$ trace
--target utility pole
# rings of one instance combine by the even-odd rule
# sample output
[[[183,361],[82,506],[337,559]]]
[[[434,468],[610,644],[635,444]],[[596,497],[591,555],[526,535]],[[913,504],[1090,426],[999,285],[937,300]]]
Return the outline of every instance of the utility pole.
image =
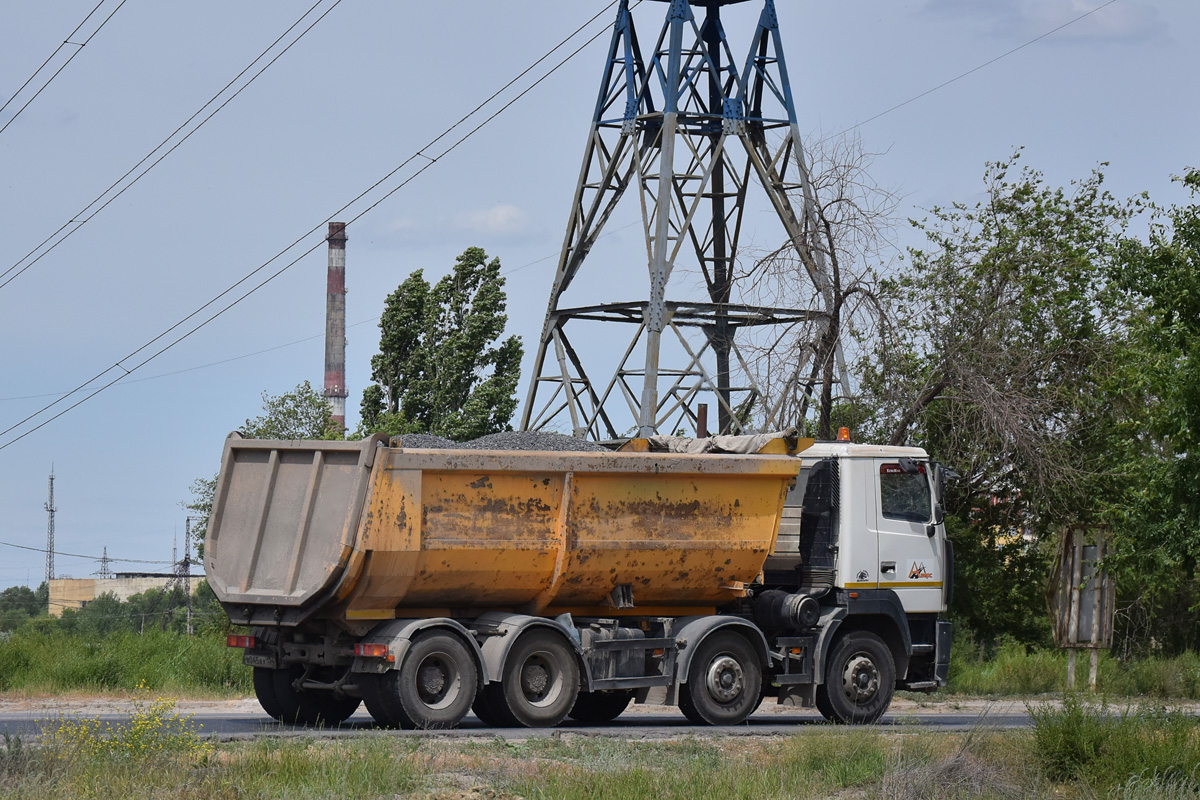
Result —
[[[189,636],[194,634],[193,623],[193,603],[191,579],[192,551],[192,521],[199,521],[202,517],[188,516],[185,520],[184,558],[177,565],[176,573],[185,593],[186,605],[186,629]]]
[[[55,477],[52,464],[52,470],[49,477],[48,501],[43,505],[48,513],[48,528],[46,552],[46,576],[47,586],[54,579],[55,571],[54,561],[55,535],[55,516],[57,509],[54,502],[54,485]]]

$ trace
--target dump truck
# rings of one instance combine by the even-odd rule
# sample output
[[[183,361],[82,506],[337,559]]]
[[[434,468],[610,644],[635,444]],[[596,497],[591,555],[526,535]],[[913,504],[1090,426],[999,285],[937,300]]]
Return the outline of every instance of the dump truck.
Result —
[[[229,646],[243,648],[258,699],[266,713],[286,723],[338,725],[364,704],[378,724],[406,728],[453,728],[471,711],[487,725],[537,727],[614,721],[632,702],[674,704],[696,725],[739,725],[768,697],[786,706],[814,707],[830,721],[869,724],[884,715],[896,689],[933,690],[947,679],[952,626],[942,618],[952,589],[952,552],[943,528],[944,471],[920,449],[800,440],[793,435],[769,435],[723,447],[631,441],[619,451],[559,452],[413,448],[378,435],[358,442],[252,440],[232,433],[225,443],[205,545],[205,574],[232,622],[247,631],[229,636]]]

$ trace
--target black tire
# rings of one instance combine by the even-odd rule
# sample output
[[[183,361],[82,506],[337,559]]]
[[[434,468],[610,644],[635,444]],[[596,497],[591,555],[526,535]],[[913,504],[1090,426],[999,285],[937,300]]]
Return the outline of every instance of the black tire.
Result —
[[[878,635],[864,631],[855,631],[842,636],[834,646],[826,664],[825,682],[816,688],[816,706],[826,718],[837,723],[854,724],[867,724],[876,722],[887,711],[894,693],[896,671],[891,651]]]
[[[304,667],[297,665],[287,668],[273,670],[273,681],[274,695],[281,713],[279,720],[285,724],[309,726],[318,724],[320,717],[320,709],[312,694],[296,689],[294,682],[304,675]]]
[[[438,631],[429,631],[417,636],[412,642],[399,669],[384,673],[376,683],[377,701],[387,719],[393,719],[404,729],[445,729],[455,727],[470,709],[475,698],[478,681],[478,670],[472,653],[456,635]]]
[[[359,681],[364,702],[368,711],[378,725],[389,728],[400,728],[400,720],[392,715],[389,707],[383,699],[382,685],[385,674],[371,674],[367,673],[360,675]]]
[[[536,629],[521,636],[509,652],[503,665],[501,683],[485,686],[486,702],[502,722],[528,727],[552,727],[562,722],[574,706],[579,692],[579,668],[574,651],[563,636],[549,630]]]
[[[313,692],[311,700],[317,708],[318,716],[318,724],[323,724],[327,726],[337,726],[342,724],[357,711],[362,702],[360,698],[346,695],[338,695],[332,692]]]
[[[513,727],[517,725],[515,720],[498,712],[489,698],[493,690],[500,684],[489,684],[481,688],[478,692],[472,707],[473,712],[485,726],[494,728],[501,727]]]
[[[687,683],[680,687],[679,707],[690,720],[698,724],[721,725],[738,725],[758,706],[762,696],[762,668],[757,651],[745,638],[734,631],[716,631],[700,643],[691,663]]]
[[[630,690],[617,690],[613,691],[581,692],[578,696],[575,703],[568,716],[579,722],[594,724],[606,723],[615,719],[623,713],[634,697],[634,692]]]
[[[276,697],[274,683],[276,670],[263,667],[253,667],[253,684],[256,696],[263,710],[274,719],[279,720],[283,717],[283,708]]]

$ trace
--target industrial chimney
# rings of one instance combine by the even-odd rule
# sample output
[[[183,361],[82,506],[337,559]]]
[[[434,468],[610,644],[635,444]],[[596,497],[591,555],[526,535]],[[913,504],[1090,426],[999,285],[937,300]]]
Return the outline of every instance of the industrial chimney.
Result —
[[[345,429],[347,390],[345,376],[346,328],[345,303],[345,244],[347,240],[344,222],[330,222],[328,228],[327,314],[325,348],[325,380],[324,393],[330,406],[333,420],[341,429]]]

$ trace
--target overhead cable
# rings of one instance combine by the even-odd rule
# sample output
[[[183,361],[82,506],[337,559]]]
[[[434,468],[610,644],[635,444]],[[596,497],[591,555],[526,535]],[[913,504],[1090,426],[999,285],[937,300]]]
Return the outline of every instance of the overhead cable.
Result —
[[[1024,49],[1118,2],[1118,0],[1108,0],[1108,1],[1044,33],[947,80],[908,99],[855,124],[836,134],[836,138],[906,106],[979,71]]]
[[[169,143],[268,54],[326,0],[318,0],[249,64],[161,142],[82,209],[14,264],[0,274],[0,290],[41,260],[145,176],[251,85],[260,76],[295,45],[344,0],[336,0],[260,69],[209,114],[118,191],[112,192]],[[57,237],[56,241],[44,250],[41,249]]]
[[[81,384],[69,393],[50,403],[0,432],[3,436],[48,411],[71,396],[80,393],[109,373],[115,373],[113,378],[47,419],[0,445],[0,451],[7,448],[94,397],[192,335],[266,285],[324,244],[323,238],[237,297],[141,360],[129,366],[125,364],[167,337],[279,260],[303,242],[306,238],[327,225],[418,158],[426,159],[417,170],[346,221],[350,224],[372,211],[383,202],[398,192],[493,121],[561,68],[607,31],[604,27],[563,58],[540,77],[435,156],[423,152],[447,137],[500,95],[561,49],[615,4],[615,0],[539,59],[448,128],[358,195],[311,228],[278,253],[155,337]]]
[[[1,135],[21,114],[58,76],[121,8],[127,0],[121,0],[116,7],[82,43],[71,42],[73,37],[103,4],[106,0],[101,0],[67,38],[30,77],[4,105],[0,107],[0,113],[13,101],[63,48],[67,46],[73,46],[77,48],[67,59],[26,102],[0,129]]]
[[[172,564],[172,561],[152,560],[126,559],[109,557],[108,561],[127,563],[150,564],[161,565]],[[102,556],[87,555],[71,553],[55,550],[54,555],[59,556],[70,557],[98,561],[104,560]],[[13,543],[4,541],[0,541],[0,545],[25,550],[42,553],[48,553],[46,549]]]

